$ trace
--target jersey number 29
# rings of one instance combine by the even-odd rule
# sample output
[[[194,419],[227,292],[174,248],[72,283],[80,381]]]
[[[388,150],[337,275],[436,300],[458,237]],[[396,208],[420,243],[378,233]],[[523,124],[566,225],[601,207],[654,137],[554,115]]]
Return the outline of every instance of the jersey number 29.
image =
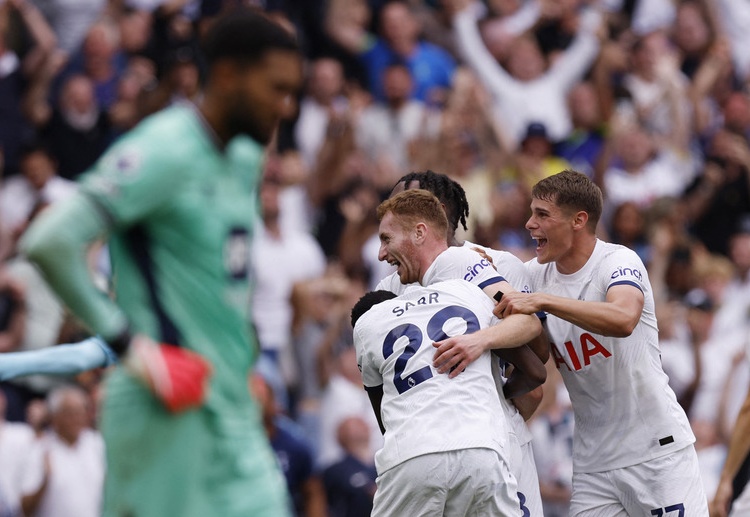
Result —
[[[409,361],[423,344],[423,332],[417,325],[406,323],[395,328],[387,334],[383,344],[383,355],[385,360],[394,353],[394,344],[402,337],[408,337],[408,342],[405,348],[396,361],[394,377],[394,384],[400,394],[432,377],[433,373],[430,365],[426,365],[411,373],[404,380],[403,375]],[[464,334],[474,332],[480,328],[477,316],[467,308],[459,306],[448,306],[438,311],[432,316],[427,325],[427,335],[431,341],[440,341],[449,337],[443,329],[445,323],[452,318],[461,318],[466,324]]]

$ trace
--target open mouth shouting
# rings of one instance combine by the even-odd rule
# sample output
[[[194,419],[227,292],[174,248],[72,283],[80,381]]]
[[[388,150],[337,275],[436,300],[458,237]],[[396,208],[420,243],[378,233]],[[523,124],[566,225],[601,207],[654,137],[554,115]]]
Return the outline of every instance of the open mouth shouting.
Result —
[[[538,253],[546,248],[548,242],[546,238],[536,236],[532,236],[532,240],[533,239],[537,242],[536,251]]]

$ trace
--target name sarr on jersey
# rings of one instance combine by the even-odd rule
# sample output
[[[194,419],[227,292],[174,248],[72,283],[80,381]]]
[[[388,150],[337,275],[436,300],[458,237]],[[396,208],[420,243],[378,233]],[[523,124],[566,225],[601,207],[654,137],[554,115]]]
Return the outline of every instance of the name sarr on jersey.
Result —
[[[407,302],[403,305],[394,307],[392,311],[397,317],[402,315],[411,308],[418,305],[424,305],[436,303],[439,301],[437,292],[430,292],[427,296],[423,296],[414,302]]]

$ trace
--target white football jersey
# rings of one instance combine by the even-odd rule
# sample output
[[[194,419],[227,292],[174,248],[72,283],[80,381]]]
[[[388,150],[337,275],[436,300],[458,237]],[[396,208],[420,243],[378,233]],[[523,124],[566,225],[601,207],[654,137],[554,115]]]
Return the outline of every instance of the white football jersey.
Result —
[[[487,286],[505,280],[489,262],[478,253],[466,247],[450,247],[438,255],[423,276],[421,286],[428,286],[437,282],[456,279],[463,279],[478,286],[482,289]],[[399,295],[403,294],[409,286],[420,285],[416,283],[407,285],[401,284],[398,274],[395,272],[379,282],[375,290],[386,290]]]
[[[503,413],[491,370],[491,354],[486,352],[453,380],[446,374],[438,374],[432,363],[435,350],[431,343],[450,337],[472,332],[490,325],[493,319],[493,302],[475,286],[460,280],[452,280],[421,288],[413,288],[400,297],[377,304],[360,318],[354,328],[354,344],[365,387],[383,386],[381,417],[386,430],[383,448],[374,456],[379,474],[407,460],[424,454],[470,448],[491,448],[504,457],[508,430],[504,419],[497,416]]]
[[[493,265],[500,275],[515,289],[522,292],[530,292],[528,273],[524,264],[519,258],[507,251],[496,250],[465,241],[464,247],[473,248],[477,247],[483,249],[492,260]],[[502,382],[498,382],[498,387],[506,417],[511,429],[515,433],[520,444],[525,445],[534,438],[522,416],[514,405],[503,396]]]
[[[677,451],[695,441],[687,418],[668,384],[668,378],[662,369],[653,296],[645,266],[635,252],[623,246],[597,241],[593,254],[583,268],[570,276],[559,273],[554,263],[539,264],[535,258],[526,263],[533,292],[542,292],[567,298],[603,303],[610,286],[629,285],[642,291],[645,301],[640,320],[632,334],[625,338],[607,337],[584,330],[551,314],[547,314],[546,325],[552,342],[551,356],[562,376],[569,393],[575,415],[574,456],[574,471],[581,473],[600,472],[633,465]]]
[[[522,292],[530,292],[530,288],[528,278],[528,273],[524,264],[520,259],[510,252],[488,248],[468,241],[464,241],[463,248],[479,248],[485,251],[492,260],[493,266],[502,277],[515,289]]]

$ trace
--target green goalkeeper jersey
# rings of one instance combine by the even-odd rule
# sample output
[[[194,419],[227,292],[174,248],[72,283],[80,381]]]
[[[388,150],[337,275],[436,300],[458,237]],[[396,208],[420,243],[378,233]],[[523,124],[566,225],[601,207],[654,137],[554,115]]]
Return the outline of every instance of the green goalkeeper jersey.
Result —
[[[263,148],[248,137],[235,137],[224,150],[193,105],[179,105],[153,116],[118,141],[82,180],[82,192],[95,202],[110,221],[111,232],[109,244],[112,265],[115,300],[128,318],[133,333],[144,333],[158,340],[192,349],[209,360],[214,369],[210,399],[243,400],[247,398],[246,374],[257,354],[257,344],[249,326],[249,247],[253,226],[258,216],[257,189],[263,154]]]

